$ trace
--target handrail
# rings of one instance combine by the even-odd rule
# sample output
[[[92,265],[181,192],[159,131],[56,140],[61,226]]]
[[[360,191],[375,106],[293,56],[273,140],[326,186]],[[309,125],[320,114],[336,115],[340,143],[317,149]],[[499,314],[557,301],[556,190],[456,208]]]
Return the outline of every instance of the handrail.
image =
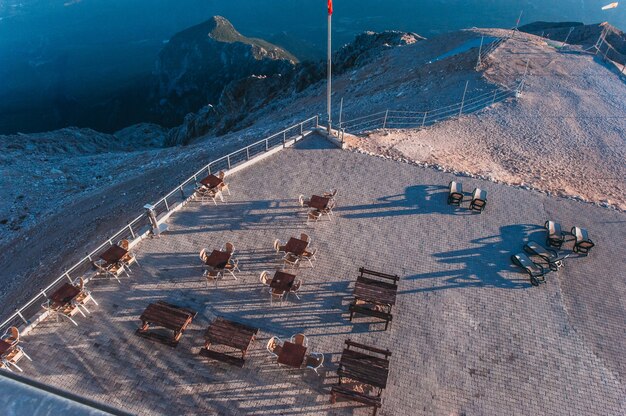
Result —
[[[303,136],[305,126],[311,125],[317,128],[319,124],[319,116],[316,115],[271,135],[265,138],[210,162],[178,185],[171,191],[152,205],[156,207],[164,204],[168,213],[171,209],[167,200],[179,191],[185,201],[184,188],[191,183],[195,184],[198,177],[204,171],[210,172],[212,166],[226,161],[230,169],[234,165],[251,159],[251,150],[265,143],[262,152],[256,152],[253,156],[264,153],[281,145],[285,146],[288,139],[294,138],[294,143],[298,136]],[[95,249],[88,253],[76,263],[67,269],[56,279],[48,285],[38,291],[37,295],[29,300],[0,324],[0,331],[20,320],[28,326],[31,322],[22,313],[37,302],[47,299],[47,293],[65,279],[73,281],[70,274],[86,264],[91,264],[92,260],[107,246],[113,245],[113,241],[121,237],[130,237],[134,240],[139,236],[135,233],[140,229],[136,227],[139,222],[147,220],[146,214],[144,213],[131,220],[127,225],[113,234]],[[243,153],[247,156],[239,161],[233,159]],[[270,140],[283,137],[281,140],[270,145]],[[294,128],[297,134],[293,136]]]

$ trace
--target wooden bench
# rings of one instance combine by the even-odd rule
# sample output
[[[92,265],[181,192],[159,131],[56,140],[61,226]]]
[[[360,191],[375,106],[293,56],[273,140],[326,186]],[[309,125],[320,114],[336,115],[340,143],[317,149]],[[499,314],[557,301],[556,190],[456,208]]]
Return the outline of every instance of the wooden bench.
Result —
[[[368,406],[374,407],[374,416],[376,415],[377,411],[382,405],[381,398],[379,397],[371,396],[340,386],[333,386],[331,389],[331,403],[336,403],[336,398],[341,397],[350,400],[362,403]]]
[[[351,303],[349,308],[350,314],[350,321],[352,321],[354,314],[357,313],[363,315],[374,317],[385,321],[385,330],[387,330],[389,324],[392,320],[393,316],[391,313],[376,310],[376,309],[366,307],[365,304],[360,305],[355,302]]]
[[[200,351],[200,355],[212,359],[219,361],[242,368],[243,368],[245,361],[243,358],[238,357],[234,357],[230,355],[202,348]]]

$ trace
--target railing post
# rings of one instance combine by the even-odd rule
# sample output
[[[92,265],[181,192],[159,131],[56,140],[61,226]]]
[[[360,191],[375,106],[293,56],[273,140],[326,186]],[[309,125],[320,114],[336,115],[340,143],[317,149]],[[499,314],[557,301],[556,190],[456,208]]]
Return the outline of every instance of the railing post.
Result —
[[[265,140],[265,148],[267,152],[269,148],[269,142],[267,138]]]
[[[389,110],[386,110],[384,118],[383,125],[382,129],[384,130],[386,126],[388,114]]]
[[[319,128],[319,115],[316,115],[315,118],[316,125],[316,129]]]
[[[24,323],[28,325],[29,323],[29,321],[25,319],[20,310],[18,309],[16,309],[16,311],[17,315],[21,318]]]
[[[282,142],[283,144],[283,148],[287,147],[286,146],[286,132],[283,132],[283,138]]]
[[[184,201],[185,197],[184,190],[183,186],[181,184],[180,191],[182,200]]]
[[[250,147],[246,147],[246,155],[248,161],[250,159],[249,148]]]
[[[300,123],[300,136],[303,136],[303,123]]]
[[[87,252],[86,255],[90,262],[94,262],[93,261],[91,257],[90,253]]]
[[[425,125],[425,121],[427,117],[428,111],[426,112],[424,112],[424,114],[421,127],[423,128]]]
[[[230,170],[231,168],[230,155],[227,155],[227,159],[228,169]]]
[[[65,271],[64,275],[67,277],[70,283],[74,283],[73,282],[67,271]]]
[[[128,228],[130,232],[133,239],[133,240],[136,239],[135,233],[134,232],[130,223],[128,224]]]
[[[494,92],[492,103],[492,105],[495,104],[496,97],[497,91],[496,89]]]
[[[466,93],[469,81],[466,81],[466,83],[464,91],[460,108],[459,115],[460,117],[462,114],[462,112],[464,104],[464,100]]]
[[[166,209],[169,213],[169,205],[167,201],[167,195],[164,199],[165,207],[166,205]]]

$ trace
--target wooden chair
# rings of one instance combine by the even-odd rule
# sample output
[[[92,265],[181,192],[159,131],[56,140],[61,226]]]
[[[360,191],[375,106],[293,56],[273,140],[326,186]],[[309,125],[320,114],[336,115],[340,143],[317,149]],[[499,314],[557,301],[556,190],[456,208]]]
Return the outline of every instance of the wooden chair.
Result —
[[[299,195],[298,200],[301,207],[309,206],[308,205],[310,201],[310,200],[305,198],[303,194]]]
[[[21,359],[25,357],[32,362],[32,360],[24,351],[21,347],[16,345],[7,353],[1,358],[6,367],[10,370],[9,366],[13,366],[21,372],[23,371],[17,364]]]
[[[239,262],[238,259],[233,259],[232,257],[226,265],[224,269],[225,270],[229,272],[236,281],[238,279],[237,278],[234,272],[237,271],[237,272],[241,272],[238,266]]]
[[[334,198],[337,194],[338,190],[336,189],[332,189],[328,192],[324,192],[322,196],[326,198]]]
[[[479,188],[475,188],[472,193],[472,197],[469,208],[474,211],[481,213],[485,209],[487,202],[487,191],[483,190]]]
[[[301,233],[300,240],[305,241],[308,243],[307,246],[311,243],[311,240],[308,234],[305,233]]]
[[[90,313],[86,306],[85,306],[87,302],[92,301],[97,307],[98,304],[89,291],[85,290],[84,285],[84,281],[82,277],[78,277],[73,283],[80,291],[79,295],[74,299],[76,305],[83,308],[85,312]]]
[[[313,370],[315,373],[319,375],[318,370],[318,369],[322,367],[324,360],[324,355],[320,353],[312,352],[306,356],[306,360],[305,362],[306,368]]]
[[[305,334],[300,333],[299,333],[292,335],[292,336],[290,341],[295,344],[300,345],[306,348],[308,348],[308,339]]]
[[[100,259],[92,262],[92,264],[96,270],[96,275],[103,275],[114,278],[120,283],[119,277],[123,272],[129,278],[128,272],[122,263],[111,264],[107,264],[106,261]]]
[[[234,255],[235,249],[233,243],[229,242],[227,242],[222,246],[221,251],[230,253],[232,257],[233,253]]]
[[[16,327],[9,327],[1,339],[6,342],[11,344],[12,345],[17,345],[19,342],[20,337],[18,328]]]
[[[563,244],[565,240],[564,232],[563,234],[560,223],[552,221],[546,221],[544,225],[547,231],[547,235],[546,240],[547,245],[555,248],[560,249]]]
[[[81,309],[74,303],[69,303],[65,305],[58,307],[54,307],[49,301],[41,305],[43,309],[56,316],[57,323],[59,319],[59,316],[63,317],[67,319],[76,326],[78,326],[77,322],[73,318],[76,314],[81,314],[84,318],[85,316]]]
[[[268,352],[272,355],[273,358],[278,358],[278,356],[282,350],[283,341],[278,337],[277,336],[273,336],[268,342],[266,347]]]
[[[130,265],[136,262],[138,266],[140,266],[136,258],[135,254],[129,251],[129,242],[127,239],[123,239],[118,242],[118,246],[129,252],[120,260],[128,267],[129,271],[130,269]]]
[[[259,278],[261,283],[264,287],[269,287],[270,284],[272,280],[268,271],[262,271]]]
[[[274,250],[275,250],[277,254],[284,251],[286,244],[280,240],[279,239],[275,239],[273,244]]]
[[[212,268],[206,270],[203,275],[205,279],[207,286],[208,289],[209,285],[209,281],[214,281],[215,286],[217,289],[218,281],[219,280],[223,278],[223,272],[220,270],[212,269]]]
[[[460,206],[462,202],[464,196],[462,188],[462,184],[454,181],[450,181],[448,186],[449,192],[447,202],[449,205],[453,205]]]
[[[519,253],[511,256],[512,262],[523,269],[529,275],[530,281],[533,286],[538,286],[540,282],[545,282],[545,276],[550,270],[545,270],[541,264],[534,263],[525,253]]]
[[[302,280],[298,280],[294,282],[290,289],[287,293],[287,295],[292,294],[299,300],[300,300],[300,297],[298,293],[301,288],[302,284]]]
[[[271,300],[270,304],[272,305],[277,301],[281,303],[282,304],[285,295],[285,291],[279,291],[273,288],[272,287],[269,291],[271,297],[270,301]]]
[[[228,192],[228,195],[232,195],[231,194],[229,187],[229,184],[227,183],[223,183],[219,186],[219,190],[223,193],[224,191]]]
[[[317,222],[322,216],[322,212],[316,209],[312,209],[314,210],[310,210],[307,215],[307,224],[311,222]]]
[[[225,172],[223,171],[219,171],[217,175],[216,175],[219,179],[223,180],[225,176]]]
[[[313,262],[313,260],[316,260],[316,256],[317,248],[316,248],[311,251],[307,251],[306,249],[302,256],[302,258],[306,259],[312,267],[314,267]]]
[[[579,227],[573,227],[571,230],[571,234],[574,236],[575,240],[573,251],[581,254],[588,255],[591,250],[595,244],[589,239],[587,230]]]
[[[222,203],[224,202],[223,195],[220,190],[215,190],[209,189],[205,187],[201,187],[196,190],[196,194],[199,198],[201,203],[208,202],[210,199],[216,206],[218,197]]]
[[[334,207],[335,209],[336,203],[334,199],[331,199],[325,209],[324,209],[320,212],[327,215],[330,221],[332,221],[332,216],[334,215],[333,211]]]
[[[294,268],[298,268],[299,267],[300,257],[296,256],[291,253],[286,253],[284,257],[283,258],[283,269],[284,271],[286,265],[290,265]]]

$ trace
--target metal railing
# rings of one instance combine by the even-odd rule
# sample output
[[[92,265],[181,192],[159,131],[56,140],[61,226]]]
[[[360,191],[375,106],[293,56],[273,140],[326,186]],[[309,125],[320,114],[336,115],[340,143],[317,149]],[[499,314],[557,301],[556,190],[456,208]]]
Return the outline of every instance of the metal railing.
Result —
[[[510,97],[514,97],[522,90],[523,80],[511,87],[500,87],[488,92],[469,98],[465,98],[457,103],[427,111],[413,111],[387,110],[345,121],[338,125],[339,129],[349,133],[356,134],[381,128],[422,128],[434,125],[436,123],[466,114],[471,114]]]
[[[208,163],[176,187],[153,205],[158,219],[164,215],[190,199],[198,185],[198,180],[209,174],[222,170],[226,171],[268,151],[295,142],[307,131],[319,126],[319,116],[314,116],[270,136]],[[145,212],[130,221],[125,227],[112,235],[103,243],[93,250],[64,272],[49,285],[41,289],[28,301],[0,324],[0,331],[10,326],[28,325],[32,323],[29,319],[42,310],[40,303],[48,301],[48,296],[56,290],[66,279],[71,283],[78,277],[82,277],[88,272],[92,271],[92,261],[98,259],[99,255],[119,240],[124,239],[135,240],[150,230],[150,221]]]

